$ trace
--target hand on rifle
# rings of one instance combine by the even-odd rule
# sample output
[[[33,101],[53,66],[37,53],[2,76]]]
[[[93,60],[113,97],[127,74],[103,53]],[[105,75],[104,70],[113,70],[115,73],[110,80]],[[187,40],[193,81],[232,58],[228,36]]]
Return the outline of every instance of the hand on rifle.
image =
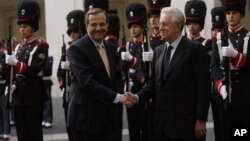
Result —
[[[126,52],[121,52],[121,59],[124,61],[128,61],[128,62],[132,60],[133,58],[133,57],[128,51]]]
[[[234,47],[229,39],[229,46],[227,46],[221,47],[221,55],[224,57],[228,57],[235,58],[237,56],[238,52]]]
[[[64,70],[70,70],[70,66],[69,61],[61,61],[61,68]]]
[[[225,100],[228,94],[227,93],[226,89],[226,85],[222,85],[219,90],[219,92],[221,95],[223,99],[224,100]]]
[[[151,50],[147,52],[143,52],[142,54],[142,58],[144,62],[145,61],[151,62],[153,59],[153,51]]]
[[[6,64],[14,66],[17,64],[18,60],[16,58],[16,54],[8,55],[7,53],[5,60]]]

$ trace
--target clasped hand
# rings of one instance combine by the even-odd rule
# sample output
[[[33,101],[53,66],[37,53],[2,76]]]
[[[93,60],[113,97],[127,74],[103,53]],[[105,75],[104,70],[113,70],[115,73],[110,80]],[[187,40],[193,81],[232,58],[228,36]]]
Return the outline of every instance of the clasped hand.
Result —
[[[138,101],[138,97],[134,94],[130,92],[126,92],[125,94],[121,95],[120,100],[121,101],[118,101],[124,105],[129,108],[136,104]]]

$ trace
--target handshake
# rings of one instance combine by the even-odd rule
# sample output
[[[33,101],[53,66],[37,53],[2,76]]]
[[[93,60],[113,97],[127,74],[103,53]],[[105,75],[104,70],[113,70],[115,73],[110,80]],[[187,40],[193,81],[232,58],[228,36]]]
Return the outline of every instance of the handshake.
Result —
[[[138,95],[134,94],[130,92],[126,92],[125,94],[121,95],[119,102],[123,104],[124,105],[129,108],[138,103],[139,101]]]

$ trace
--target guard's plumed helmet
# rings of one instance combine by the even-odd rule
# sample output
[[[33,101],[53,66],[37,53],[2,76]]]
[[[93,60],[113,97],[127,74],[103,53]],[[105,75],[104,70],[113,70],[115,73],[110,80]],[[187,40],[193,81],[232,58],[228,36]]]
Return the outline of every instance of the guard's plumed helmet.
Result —
[[[211,11],[212,23],[212,29],[217,28],[223,28],[225,24],[225,17],[224,12],[222,7],[214,7],[214,9],[213,7]]]
[[[69,12],[66,18],[67,20],[67,25],[68,27],[67,34],[70,35],[72,31],[78,32],[82,32],[83,36],[86,32],[86,28],[84,20],[85,20],[85,15],[84,11],[80,10],[74,10],[70,12]]]
[[[139,3],[132,3],[128,5],[126,9],[126,11],[127,25],[129,29],[132,24],[137,24],[141,26],[141,28],[142,26],[143,28],[147,21],[147,15],[146,8],[143,4]]]
[[[225,11],[235,10],[240,12],[244,17],[245,15],[245,10],[246,0],[221,0],[222,4],[223,7]]]
[[[206,13],[207,8],[205,2],[201,0],[189,0],[191,1],[187,1],[185,7],[186,24],[188,25],[189,23],[194,22],[199,24],[202,30],[204,27],[204,25]]]
[[[171,0],[147,0],[148,2],[148,9],[147,7],[148,11],[148,18],[151,14],[155,14],[160,15],[160,13],[161,9],[165,7],[169,7],[171,4]]]
[[[31,1],[23,0],[19,2],[17,8],[17,13],[18,19],[17,23],[20,25],[21,24],[27,24],[31,26],[34,30],[35,33],[39,28],[40,11],[40,8],[37,2],[35,1]]]
[[[87,12],[89,9],[94,8],[101,8],[101,9],[106,11],[107,12],[108,12],[109,6],[109,0],[84,0],[84,10]]]

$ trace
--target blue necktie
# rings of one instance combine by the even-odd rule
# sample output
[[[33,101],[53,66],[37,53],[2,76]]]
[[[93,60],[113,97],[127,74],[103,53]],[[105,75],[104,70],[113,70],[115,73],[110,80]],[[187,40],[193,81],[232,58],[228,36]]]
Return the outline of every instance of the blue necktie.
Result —
[[[163,63],[162,61],[163,69],[162,68],[163,79],[167,78],[166,77],[166,76],[170,62],[171,55],[171,51],[173,47],[172,46],[168,46],[167,51],[165,51],[164,58]]]

